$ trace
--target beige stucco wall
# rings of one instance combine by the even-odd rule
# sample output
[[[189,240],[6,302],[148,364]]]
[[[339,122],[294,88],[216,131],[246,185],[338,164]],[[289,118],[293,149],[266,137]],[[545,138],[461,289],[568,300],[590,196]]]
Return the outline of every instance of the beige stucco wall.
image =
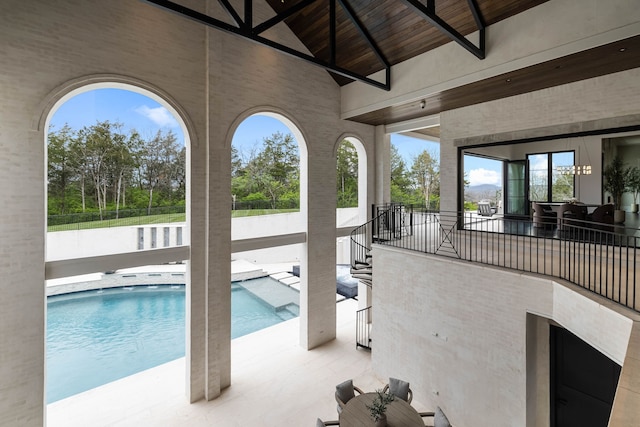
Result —
[[[0,74],[0,172],[3,199],[11,206],[0,213],[3,257],[0,308],[0,425],[42,425],[44,421],[44,311],[45,149],[45,118],[54,104],[71,91],[88,83],[116,82],[142,87],[160,97],[181,114],[190,138],[190,181],[189,200],[191,247],[187,353],[187,395],[190,400],[216,397],[230,382],[229,322],[231,237],[229,204],[219,200],[230,200],[230,140],[236,125],[250,112],[271,111],[285,115],[303,135],[308,155],[308,230],[305,259],[311,259],[301,294],[302,314],[301,346],[309,349],[335,337],[335,167],[333,148],[342,135],[358,136],[368,151],[373,151],[373,128],[339,119],[339,88],[325,71],[263,47],[211,29],[140,2],[124,0],[104,1],[89,0],[33,1],[7,0],[0,3],[0,55],[3,59]],[[218,2],[184,1],[184,5],[221,14]],[[270,31],[275,38],[292,38],[286,30]],[[265,15],[264,4],[255,5],[256,19]],[[373,154],[368,166],[373,169]]]
[[[555,321],[624,367],[620,382],[628,387],[615,398],[614,409],[625,422],[612,422],[610,426],[630,426],[639,423],[637,407],[639,389],[634,369],[638,363],[630,342],[637,346],[637,340],[631,332],[638,327],[639,315],[571,285],[546,278],[450,259],[375,245],[373,253],[375,264],[373,304],[374,315],[372,359],[375,371],[382,379],[391,376],[409,380],[416,399],[429,407],[441,406],[453,425],[530,426],[549,426],[548,395],[549,371],[544,361],[548,356],[548,327],[542,326],[549,321]],[[629,379],[625,379],[624,369],[628,363]]]

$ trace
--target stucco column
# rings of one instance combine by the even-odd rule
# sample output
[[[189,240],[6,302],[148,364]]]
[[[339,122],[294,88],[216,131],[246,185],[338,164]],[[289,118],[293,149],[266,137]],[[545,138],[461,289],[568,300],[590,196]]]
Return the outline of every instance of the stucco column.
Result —
[[[301,257],[300,324],[300,345],[306,349],[311,349],[336,338],[336,233],[326,231],[336,229],[336,163],[332,150],[333,144],[322,141],[308,141],[307,147],[308,151],[306,165],[306,183],[303,168],[301,168],[301,189],[306,185],[308,197],[301,196],[301,210],[303,214],[306,206],[307,222],[307,242],[303,246]],[[301,156],[305,154],[301,151]]]
[[[386,133],[384,125],[375,126],[375,199],[374,203],[377,205],[390,202],[390,175],[391,171],[390,160],[390,148],[391,144],[390,139],[390,135]]]

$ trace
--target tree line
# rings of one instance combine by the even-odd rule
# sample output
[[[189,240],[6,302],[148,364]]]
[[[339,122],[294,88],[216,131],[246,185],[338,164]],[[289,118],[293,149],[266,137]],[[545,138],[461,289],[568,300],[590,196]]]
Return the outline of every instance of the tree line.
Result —
[[[186,176],[185,147],[178,144],[176,136],[171,130],[160,131],[145,139],[135,130],[124,131],[121,122],[99,121],[76,131],[66,125],[58,130],[50,130],[48,137],[48,203],[49,215],[90,212],[116,211],[126,208],[133,209],[184,205]],[[231,184],[234,204],[237,209],[253,208],[274,209],[299,209],[300,177],[300,159],[298,146],[292,135],[277,132],[263,139],[261,146],[255,146],[247,152],[241,152],[233,145],[231,151]],[[435,156],[425,150],[413,159],[409,167],[392,144],[391,149],[391,200],[395,202],[437,208],[439,204],[439,165]],[[337,174],[336,187],[338,208],[356,207],[358,202],[358,157],[354,145],[345,139],[340,145],[337,154]]]
[[[270,209],[293,207],[299,208],[299,153],[297,144],[291,135],[278,132],[263,139],[262,147],[255,147],[247,153],[241,153],[232,146],[232,192],[236,204],[243,206],[260,201],[268,201]],[[401,156],[396,147],[391,145],[391,201],[398,203],[412,204],[433,209],[439,209],[439,164],[435,155],[425,150],[414,158],[409,167]],[[358,207],[358,156],[354,144],[344,139],[337,150],[336,169],[337,177],[336,182],[337,208]]]
[[[185,158],[185,146],[178,144],[176,135],[170,130],[159,130],[152,136],[145,138],[135,130],[125,131],[121,123],[105,120],[75,131],[65,124],[60,130],[51,129],[48,135],[48,186],[48,215],[57,215],[84,212],[99,212],[101,218],[104,211],[118,211],[122,209],[137,209],[144,208],[148,211],[157,206],[184,206],[186,177]]]

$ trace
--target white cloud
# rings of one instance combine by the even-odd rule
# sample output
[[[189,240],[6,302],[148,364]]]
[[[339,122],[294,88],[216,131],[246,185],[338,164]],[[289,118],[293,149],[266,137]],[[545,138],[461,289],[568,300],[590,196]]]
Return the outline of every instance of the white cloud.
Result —
[[[497,171],[480,168],[469,171],[468,178],[471,186],[479,185],[484,184],[488,184],[501,185],[501,175]]]
[[[162,107],[151,108],[145,105],[143,105],[135,109],[136,112],[147,118],[152,121],[159,126],[164,127],[178,127],[178,123],[168,110],[166,108]]]

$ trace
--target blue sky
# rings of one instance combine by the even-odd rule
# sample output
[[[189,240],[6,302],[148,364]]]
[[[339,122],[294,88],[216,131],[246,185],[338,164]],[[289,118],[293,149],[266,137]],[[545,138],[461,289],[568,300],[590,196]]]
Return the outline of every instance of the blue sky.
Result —
[[[60,106],[51,119],[51,125],[58,130],[67,122],[74,130],[106,120],[123,123],[125,130],[135,129],[144,137],[149,137],[159,130],[171,130],[178,136],[178,140],[184,143],[184,136],[178,123],[168,110],[152,99],[138,93],[120,89],[98,89],[79,94]],[[233,140],[234,146],[247,153],[255,146],[261,145],[263,138],[277,132],[288,133],[289,129],[279,120],[265,116],[257,115],[247,119],[239,126]],[[501,171],[497,163],[478,158],[468,158],[465,164],[465,170],[472,185],[487,183],[500,184]],[[392,133],[391,140],[410,167],[413,158],[426,149],[431,153],[439,155],[439,143]]]

